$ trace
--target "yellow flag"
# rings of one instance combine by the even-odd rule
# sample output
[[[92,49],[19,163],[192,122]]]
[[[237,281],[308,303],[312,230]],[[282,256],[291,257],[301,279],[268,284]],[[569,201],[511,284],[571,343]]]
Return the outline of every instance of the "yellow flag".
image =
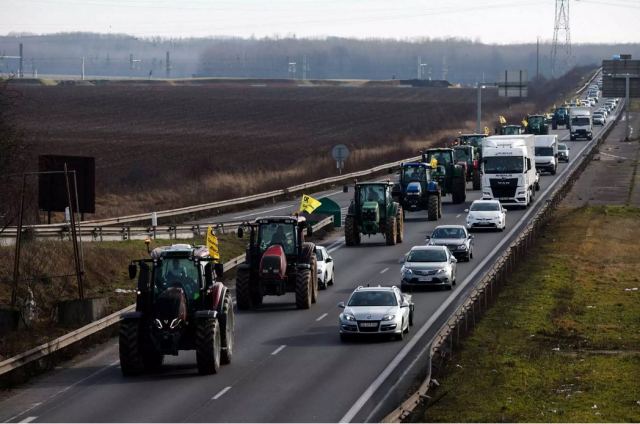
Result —
[[[211,257],[216,260],[220,259],[217,236],[215,234],[212,226],[209,226],[207,230],[206,245],[209,251]]]
[[[507,122],[505,117],[501,115],[499,117],[499,121],[501,125],[505,125]]]
[[[438,162],[436,158],[434,157],[433,156],[430,162],[430,165],[432,169],[436,169],[438,164]]]
[[[488,136],[490,134],[490,130],[489,127],[485,126],[484,130],[484,134]]]
[[[300,206],[300,211],[303,212],[311,213],[317,208],[321,205],[321,202],[307,195],[303,195],[302,198]]]
[[[525,128],[526,127],[528,126],[528,122],[524,119],[522,120],[522,124]]]

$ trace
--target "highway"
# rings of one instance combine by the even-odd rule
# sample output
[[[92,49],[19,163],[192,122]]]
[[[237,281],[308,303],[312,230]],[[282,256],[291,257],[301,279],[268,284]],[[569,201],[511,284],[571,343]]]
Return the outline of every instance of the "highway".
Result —
[[[570,142],[567,130],[553,131],[571,148],[571,163],[560,165],[557,176],[541,175],[541,189],[536,195],[535,204],[526,210],[508,210],[506,232],[475,233],[474,258],[470,263],[458,263],[458,284],[452,291],[429,291],[414,293],[415,325],[404,341],[377,340],[341,343],[338,336],[337,317],[340,312],[336,305],[347,298],[355,286],[366,284],[399,284],[402,257],[414,245],[424,243],[425,236],[438,224],[464,224],[464,209],[481,195],[479,191],[468,191],[466,204],[452,205],[449,197],[445,198],[443,219],[428,223],[425,212],[407,213],[404,244],[386,246],[381,236],[364,238],[361,247],[346,248],[340,231],[324,242],[334,258],[336,270],[336,285],[320,292],[319,301],[308,310],[295,310],[293,294],[281,297],[265,297],[265,304],[260,310],[237,312],[235,350],[232,364],[222,367],[219,374],[205,377],[197,375],[194,352],[182,352],[178,357],[166,357],[164,369],[161,373],[134,378],[123,378],[119,370],[117,339],[113,339],[71,362],[3,396],[0,402],[0,421],[87,422],[181,422],[221,421],[226,422],[335,422],[345,419],[363,420],[354,406],[371,385],[447,298],[471,289],[475,275],[488,264],[483,259],[502,251],[501,241],[515,236],[514,226],[541,204],[555,180],[562,177],[586,145],[585,141]],[[284,214],[297,209],[297,201],[277,203],[251,210],[218,216],[219,221],[251,219],[264,214]],[[354,192],[334,189],[311,195],[317,198],[328,195],[344,209]],[[438,326],[434,324],[428,331],[436,331]],[[602,127],[594,127],[596,135]]]

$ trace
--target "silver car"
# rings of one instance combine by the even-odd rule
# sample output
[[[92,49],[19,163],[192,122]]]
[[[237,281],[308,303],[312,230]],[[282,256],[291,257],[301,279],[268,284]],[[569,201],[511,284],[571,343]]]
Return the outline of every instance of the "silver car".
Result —
[[[430,245],[446,246],[457,259],[468,261],[473,258],[473,236],[469,234],[466,228],[461,225],[443,225],[435,228],[431,235],[427,237],[427,244]]]
[[[395,286],[389,287],[364,287],[360,286],[353,291],[347,303],[341,302],[337,306],[345,310],[339,315],[339,332],[342,342],[353,336],[372,335],[390,335],[401,341],[413,323],[414,306],[410,295],[404,294]]]
[[[457,260],[445,246],[414,246],[406,256],[405,261],[401,269],[401,291],[408,291],[414,288],[423,287],[442,286],[450,290],[456,282],[456,278]]]

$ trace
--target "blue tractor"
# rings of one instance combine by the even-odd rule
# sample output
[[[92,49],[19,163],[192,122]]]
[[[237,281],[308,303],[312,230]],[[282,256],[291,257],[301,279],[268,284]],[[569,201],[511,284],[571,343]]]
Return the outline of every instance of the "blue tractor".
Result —
[[[399,182],[394,185],[393,194],[394,199],[402,206],[404,212],[408,211],[412,212],[426,210],[427,212],[428,220],[433,221],[438,220],[442,215],[441,190],[437,182],[431,178],[431,168],[429,164],[420,162],[401,163],[399,174]]]

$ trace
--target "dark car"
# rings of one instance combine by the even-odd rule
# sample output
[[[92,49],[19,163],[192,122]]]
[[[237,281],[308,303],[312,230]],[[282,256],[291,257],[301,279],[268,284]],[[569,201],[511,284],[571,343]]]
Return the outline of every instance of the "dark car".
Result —
[[[466,228],[461,225],[443,225],[435,228],[431,235],[427,237],[428,241],[427,245],[432,245],[447,246],[450,251],[457,259],[467,261],[473,258],[473,236],[469,234]]]

